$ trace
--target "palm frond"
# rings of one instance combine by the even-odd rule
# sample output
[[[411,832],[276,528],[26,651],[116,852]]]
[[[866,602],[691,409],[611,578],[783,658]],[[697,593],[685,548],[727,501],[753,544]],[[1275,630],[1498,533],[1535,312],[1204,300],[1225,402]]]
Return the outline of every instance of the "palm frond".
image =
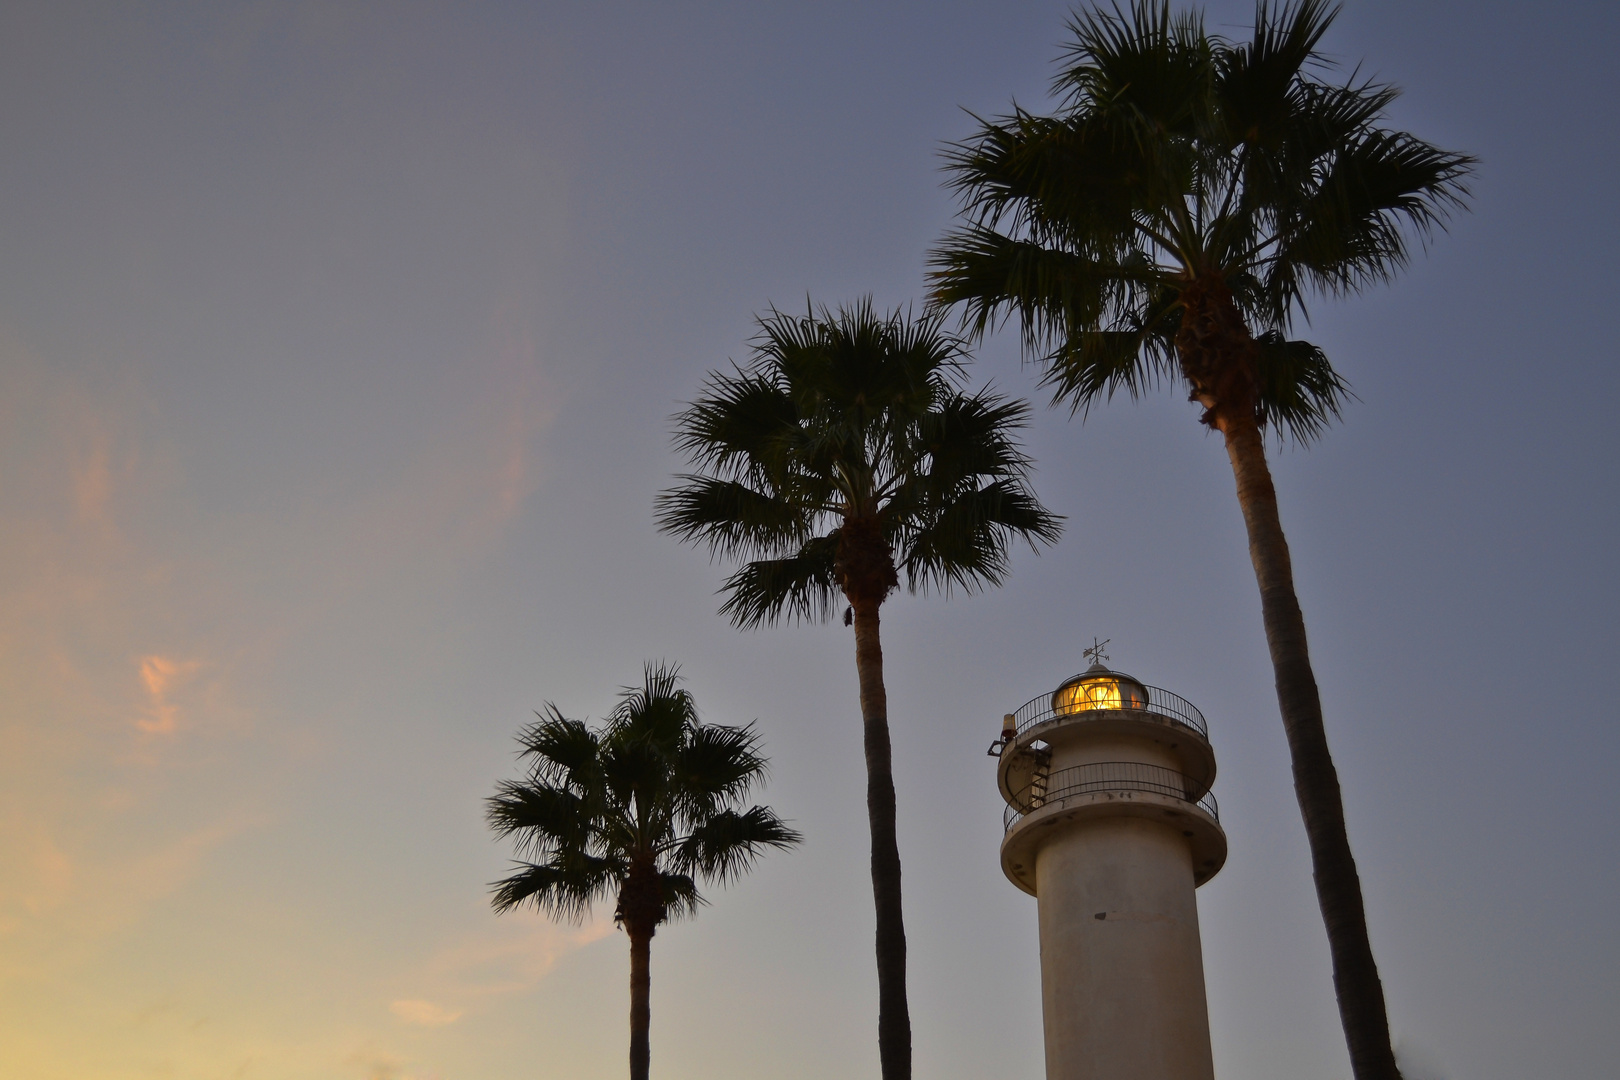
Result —
[[[946,147],[947,184],[956,190],[965,217],[986,228],[1012,227],[1043,243],[1082,238],[1127,238],[1139,231],[1135,213],[1143,202],[1142,181],[1156,170],[1136,132],[1116,118],[1094,115],[1048,119],[1020,110],[994,120],[979,119],[975,138]]]
[[[1146,130],[1186,132],[1202,119],[1198,110],[1214,68],[1213,53],[1196,15],[1190,12],[1173,13],[1167,0],[1133,4],[1128,12],[1096,8],[1072,16],[1067,25],[1073,38],[1059,57],[1060,70],[1051,87],[1066,107],[1076,111],[1098,108],[1135,119]]]
[[[1038,350],[1040,343],[1074,328],[1092,328],[1104,324],[1116,311],[1140,308],[1164,274],[1142,258],[1128,264],[1101,253],[1079,253],[1011,237],[975,223],[949,233],[929,257],[932,301],[944,307],[963,305],[963,323],[976,338],[997,327],[1007,318],[1017,314],[1027,350]]]
[[[1082,329],[1070,333],[1041,359],[1045,368],[1040,384],[1051,389],[1053,405],[1067,404],[1072,415],[1087,416],[1092,405],[1122,391],[1134,399],[1163,380],[1177,378],[1181,373],[1173,342],[1178,323],[1179,296],[1175,289],[1163,286],[1139,311],[1123,312],[1110,329]]]
[[[1262,422],[1281,435],[1288,435],[1303,445],[1319,438],[1329,423],[1342,417],[1342,408],[1346,399],[1355,397],[1349,386],[1332,367],[1324,351],[1310,342],[1286,340],[1280,332],[1271,331],[1258,338],[1257,374]]]
[[[895,406],[925,409],[934,395],[948,389],[960,376],[962,342],[943,330],[939,317],[931,312],[913,320],[898,310],[879,317],[869,297],[835,311],[824,307],[804,317],[789,317],[775,311],[761,321],[759,362],[782,382],[798,406],[799,420],[813,425],[842,413],[860,427]]]
[[[558,783],[578,792],[589,787],[597,752],[597,738],[583,722],[567,718],[551,703],[546,703],[535,722],[522,729],[518,736],[521,757],[529,760],[532,775],[537,782]]]
[[[1408,233],[1424,238],[1443,226],[1450,213],[1461,207],[1468,192],[1464,180],[1475,160],[1469,156],[1442,151],[1401,132],[1372,131],[1340,148],[1332,158],[1316,190],[1300,205],[1297,215],[1286,223],[1272,266],[1273,289],[1296,278],[1328,293],[1346,293],[1389,279],[1408,262]]]
[[[694,916],[706,901],[700,894],[692,877],[688,874],[665,872],[659,876],[660,897],[664,906],[666,921]]]
[[[608,736],[616,745],[627,741],[652,743],[663,753],[674,753],[686,737],[688,729],[698,723],[695,701],[690,693],[680,687],[679,666],[663,662],[650,662],[644,665],[642,684],[623,687],[617,705],[609,717]]]
[[[917,459],[909,466],[907,483],[945,492],[984,476],[1027,476],[1032,462],[1015,438],[1015,433],[1028,425],[1029,410],[1026,402],[999,395],[988,388],[973,395],[955,394],[940,403],[938,408],[918,420],[911,437],[907,456]]]
[[[739,371],[733,374],[711,373],[703,396],[675,417],[675,445],[692,460],[733,478],[767,478],[774,473],[797,433],[797,412],[793,402],[781,387],[755,373]]]
[[[1264,131],[1286,103],[1288,95],[1310,69],[1328,66],[1316,48],[1339,14],[1341,5],[1320,0],[1300,0],[1296,3],[1275,4],[1262,0],[1257,8],[1252,38],[1218,50],[1215,57],[1223,103],[1222,113],[1234,134],[1241,138],[1253,129]]]
[[[542,783],[503,781],[497,786],[497,793],[486,801],[486,821],[499,837],[518,836],[521,851],[532,856],[541,856],[555,850],[585,850],[591,842],[590,823],[596,808],[590,795]]]
[[[819,507],[761,491],[739,481],[688,474],[679,475],[680,486],[661,492],[657,497],[655,518],[658,529],[686,542],[705,544],[714,556],[729,558],[745,553],[782,554],[802,544],[810,528],[809,514]]]
[[[569,860],[546,864],[522,863],[514,874],[492,883],[492,905],[499,914],[529,902],[542,912],[567,921],[579,923],[593,903],[612,894],[625,868],[614,860],[577,855]]]
[[[790,557],[749,562],[728,577],[720,590],[727,597],[719,612],[740,628],[750,629],[785,618],[789,621],[826,621],[832,614],[838,595],[834,569],[838,538],[837,530],[825,536],[806,542],[798,554]]]
[[[688,819],[697,820],[743,799],[754,786],[763,782],[767,771],[766,761],[758,752],[758,737],[752,725],[741,727],[709,725],[694,728],[674,759],[673,771],[684,802],[682,813]]]
[[[786,825],[769,807],[755,806],[743,812],[725,811],[715,814],[688,835],[671,855],[673,865],[713,880],[727,882],[745,873],[767,849],[784,849],[802,842],[802,835]]]
[[[1033,550],[1037,541],[1052,544],[1061,536],[1063,518],[1046,511],[1020,481],[1003,479],[955,495],[927,524],[908,537],[901,564],[910,591],[926,591],[933,587],[948,595],[956,587],[971,593],[986,585],[998,585],[1004,578],[1008,563],[1008,548],[1014,539],[1024,539]]]

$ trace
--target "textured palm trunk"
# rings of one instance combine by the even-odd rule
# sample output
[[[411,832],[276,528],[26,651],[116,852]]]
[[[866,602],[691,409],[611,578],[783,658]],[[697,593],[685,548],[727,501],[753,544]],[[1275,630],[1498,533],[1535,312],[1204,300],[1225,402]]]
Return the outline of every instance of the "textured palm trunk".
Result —
[[[1314,881],[1330,947],[1336,993],[1355,1080],[1401,1080],[1391,1047],[1385,999],[1370,945],[1359,878],[1348,840],[1338,779],[1327,744],[1318,689],[1310,661],[1303,617],[1294,588],[1290,556],[1278,513],[1275,492],[1256,415],[1256,345],[1224,281],[1216,275],[1193,280],[1182,292],[1184,311],[1175,342],[1184,373],[1206,411],[1202,420],[1222,432],[1234,475],[1262,603],[1263,623],[1273,664],[1280,711],[1290,751],[1294,783],[1312,857]]]
[[[868,779],[867,800],[871,838],[871,872],[876,912],[876,951],[879,992],[879,1054],[882,1080],[909,1080],[911,1073],[911,1037],[906,989],[906,942],[902,916],[901,869],[896,836],[896,808],[879,627],[879,601],[866,600],[852,601],[857,666]]]
[[[1355,1080],[1400,1080],[1392,1050],[1384,995],[1369,940],[1359,878],[1348,840],[1339,782],[1327,744],[1318,689],[1310,661],[1302,613],[1295,592],[1287,543],[1282,529],[1260,429],[1252,420],[1222,418],[1220,423],[1234,475],[1260,591],[1264,626],[1274,669],[1280,710],[1289,746],[1295,785],[1311,852],[1316,889],[1330,945],[1335,987]]]
[[[653,934],[627,927],[631,948],[630,1007],[630,1080],[647,1080],[650,1066],[650,941]]]
[[[631,952],[630,979],[630,1080],[647,1080],[650,1061],[650,943],[665,915],[657,867],[650,852],[639,850],[631,856],[628,872],[620,888],[616,916],[629,937]]]

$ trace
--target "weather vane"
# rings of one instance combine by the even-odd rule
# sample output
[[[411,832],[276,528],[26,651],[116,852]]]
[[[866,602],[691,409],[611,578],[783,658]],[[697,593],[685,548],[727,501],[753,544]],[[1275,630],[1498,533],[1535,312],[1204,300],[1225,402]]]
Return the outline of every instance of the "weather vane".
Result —
[[[1094,637],[1094,643],[1092,647],[1083,650],[1083,656],[1089,658],[1099,665],[1110,657],[1102,650],[1112,639],[1103,639],[1099,641]]]

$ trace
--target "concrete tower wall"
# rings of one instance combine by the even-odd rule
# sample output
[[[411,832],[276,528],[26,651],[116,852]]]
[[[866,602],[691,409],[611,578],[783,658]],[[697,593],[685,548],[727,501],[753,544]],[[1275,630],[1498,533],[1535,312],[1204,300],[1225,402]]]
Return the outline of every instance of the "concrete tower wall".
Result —
[[[1041,844],[1036,860],[1047,1080],[1214,1080],[1191,852],[1182,832],[1142,817],[1101,816],[1055,828]]]
[[[1077,725],[1067,729],[1059,729],[1048,738],[1052,753],[1049,769],[1053,772],[1074,766],[1104,762],[1137,762],[1177,770],[1182,769],[1182,760],[1163,742],[1125,734],[1097,735],[1086,731],[1083,726]]]

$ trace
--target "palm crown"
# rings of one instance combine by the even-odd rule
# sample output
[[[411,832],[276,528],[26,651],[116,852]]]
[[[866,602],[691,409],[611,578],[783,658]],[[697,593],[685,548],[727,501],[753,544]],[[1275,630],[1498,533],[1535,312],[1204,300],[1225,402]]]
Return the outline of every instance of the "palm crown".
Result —
[[[1003,579],[1012,540],[1055,541],[1061,521],[1042,507],[1024,483],[1030,464],[1012,436],[1025,421],[1025,407],[987,391],[966,395],[960,388],[963,342],[942,331],[938,314],[913,320],[897,311],[880,318],[867,301],[834,312],[822,307],[797,318],[774,311],[761,321],[750,366],[711,376],[704,395],[677,418],[676,443],[700,469],[659,497],[658,526],[684,540],[707,544],[715,555],[750,559],[725,582],[722,612],[743,628],[793,618],[826,618],[841,592],[849,604],[845,622],[853,624],[867,770],[879,992],[878,1042],[883,1080],[907,1080],[911,1073],[909,1010],[905,987],[906,954],[886,690],[883,683],[879,608],[904,576],[910,589],[971,589]]]
[[[704,472],[680,476],[681,486],[660,495],[658,526],[685,540],[703,542],[719,557],[755,557],[726,580],[724,612],[742,627],[789,618],[824,618],[834,609],[839,589],[854,603],[880,601],[904,579],[911,590],[999,583],[1005,573],[1010,539],[1053,541],[1061,520],[1043,509],[1024,483],[1030,464],[1012,436],[1026,421],[1026,406],[986,391],[968,395],[960,390],[962,342],[942,331],[937,316],[908,321],[898,311],[880,319],[866,303],[794,318],[776,311],[762,320],[751,366],[711,376],[704,395],[677,418],[677,444]]]
[[[1409,238],[1427,236],[1467,194],[1461,182],[1474,160],[1377,126],[1397,90],[1354,73],[1342,84],[1316,77],[1326,66],[1315,49],[1338,9],[1318,0],[1273,6],[1261,0],[1251,41],[1230,42],[1206,33],[1197,14],[1171,15],[1167,2],[1077,15],[1054,88],[1062,103],[1061,114],[1044,118],[1017,108],[951,149],[947,165],[970,220],[945,238],[932,258],[936,300],[957,304],[978,333],[1016,312],[1028,350],[1044,359],[1054,396],[1078,410],[1122,388],[1132,394],[1179,370],[1210,409],[1224,403],[1297,438],[1309,439],[1338,413],[1347,388],[1318,347],[1285,335],[1311,293],[1340,294],[1388,278],[1407,261]],[[1235,318],[1245,325],[1240,349],[1220,348]]]
[[[647,1080],[650,1064],[650,942],[658,926],[670,918],[693,913],[703,901],[695,885],[698,878],[724,881],[744,871],[765,849],[789,847],[801,839],[767,807],[740,805],[767,770],[752,729],[700,725],[692,695],[679,688],[676,668],[648,664],[641,687],[627,687],[601,731],[564,716],[552,704],[518,737],[531,767],[525,780],[503,782],[487,803],[487,818],[499,835],[516,837],[523,862],[514,874],[494,884],[493,906],[500,912],[528,902],[555,916],[578,920],[596,900],[616,895],[615,919],[627,933],[631,951],[630,1072],[632,1080]]]
[[[695,883],[697,877],[724,881],[745,870],[765,848],[790,846],[800,838],[766,807],[739,808],[749,791],[762,780],[766,768],[753,729],[699,724],[692,695],[677,686],[677,670],[649,664],[641,687],[627,689],[602,730],[593,732],[584,722],[565,717],[552,704],[519,735],[523,756],[532,763],[525,779],[502,782],[487,805],[488,819],[499,835],[516,837],[524,860],[516,873],[494,884],[493,904],[503,911],[527,901],[555,916],[578,920],[596,900],[616,897],[616,921],[654,927],[665,919],[692,913],[702,900]]]

